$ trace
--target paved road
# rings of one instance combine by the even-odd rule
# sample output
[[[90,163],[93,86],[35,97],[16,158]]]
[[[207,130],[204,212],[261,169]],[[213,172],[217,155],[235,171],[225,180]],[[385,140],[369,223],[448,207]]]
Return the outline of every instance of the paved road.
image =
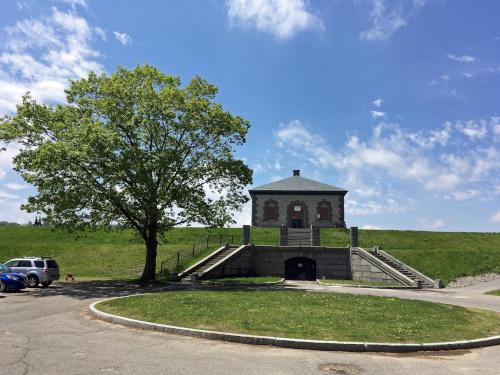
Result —
[[[130,329],[91,319],[87,313],[87,307],[91,302],[107,297],[145,291],[133,286],[109,282],[88,282],[69,285],[59,284],[47,289],[36,289],[21,293],[9,293],[0,295],[0,374],[10,375],[23,374],[202,374],[360,374],[420,374],[465,374],[498,375],[500,366],[500,346],[464,351],[406,354],[377,354],[311,351],[240,345]],[[500,297],[486,297],[481,295],[482,291],[497,288],[499,280],[478,287],[465,290],[430,292],[389,291],[384,293],[403,293],[406,298],[414,296],[425,300],[428,293],[433,300],[442,295],[444,299],[458,301],[463,305],[473,305],[476,298],[480,305],[492,303],[497,310]],[[338,292],[375,293],[372,289],[333,288]],[[307,286],[313,289],[323,289],[315,286]]]

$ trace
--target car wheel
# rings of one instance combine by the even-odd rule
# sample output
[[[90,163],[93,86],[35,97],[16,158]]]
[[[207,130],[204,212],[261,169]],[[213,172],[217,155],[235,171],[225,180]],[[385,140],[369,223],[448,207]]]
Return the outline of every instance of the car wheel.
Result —
[[[28,286],[32,288],[37,287],[39,283],[39,281],[38,277],[34,275],[30,275],[28,278]]]
[[[42,287],[46,288],[48,287],[53,283],[50,281],[46,282],[43,282],[41,283]]]
[[[6,292],[7,288],[5,283],[2,281],[0,281],[0,292]]]

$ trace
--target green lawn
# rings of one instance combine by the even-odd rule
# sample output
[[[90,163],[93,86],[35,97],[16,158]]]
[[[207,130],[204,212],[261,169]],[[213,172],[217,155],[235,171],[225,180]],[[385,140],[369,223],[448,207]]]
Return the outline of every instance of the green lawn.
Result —
[[[279,277],[266,276],[262,277],[238,277],[232,278],[214,279],[203,281],[204,284],[213,284],[217,285],[232,284],[253,284],[272,283],[276,283],[283,279]]]
[[[138,241],[131,231],[88,232],[77,235],[64,231],[22,226],[0,226],[0,262],[4,262],[14,257],[29,255],[45,255],[54,257],[60,264],[62,274],[70,272],[79,277],[125,278],[130,279],[139,277],[144,263],[145,252],[144,245]],[[420,271],[433,278],[439,278],[446,284],[460,276],[473,275],[489,272],[500,272],[500,233],[459,233],[379,230],[360,230],[360,243],[361,247],[381,246],[388,252]],[[164,260],[174,255],[178,250],[191,248],[193,242],[202,240],[209,233],[203,228],[177,228],[167,234],[158,249],[158,266]],[[346,246],[348,242],[348,230],[322,229],[322,246]],[[279,228],[252,228],[252,242],[256,244],[276,244],[278,240]],[[222,233],[226,236],[233,236],[234,244],[241,243],[242,233],[241,227],[211,231],[212,237]],[[198,260],[220,246],[211,244],[209,251],[199,255]]]
[[[167,292],[113,300],[98,304],[98,308],[109,313],[147,321],[193,328],[249,334],[295,338],[352,341],[393,342],[435,342],[477,338],[500,334],[500,314],[486,311],[420,301],[381,297],[295,291],[240,291],[187,291]]]
[[[496,290],[495,290],[485,293],[485,294],[497,296],[500,296],[500,289]]]

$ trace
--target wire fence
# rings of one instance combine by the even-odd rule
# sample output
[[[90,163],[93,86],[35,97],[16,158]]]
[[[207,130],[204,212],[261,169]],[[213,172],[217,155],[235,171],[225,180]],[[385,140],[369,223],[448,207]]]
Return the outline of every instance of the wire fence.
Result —
[[[233,245],[241,243],[241,236],[230,235],[219,233],[217,234],[210,234],[192,243],[190,247],[179,250],[169,258],[161,262],[160,270],[160,274],[164,275],[170,272],[179,272],[186,268],[197,258],[204,253],[226,244]]]
[[[327,229],[321,229],[320,236],[320,246],[325,247],[345,247],[350,246],[351,239],[350,238],[350,229],[343,229],[329,228]]]

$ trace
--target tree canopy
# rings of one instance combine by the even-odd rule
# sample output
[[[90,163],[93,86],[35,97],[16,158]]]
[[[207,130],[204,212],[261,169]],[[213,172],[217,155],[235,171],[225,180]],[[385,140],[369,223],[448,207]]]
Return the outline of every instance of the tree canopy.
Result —
[[[222,226],[232,222],[231,214],[249,199],[243,193],[244,186],[252,182],[252,172],[243,162],[234,156],[235,148],[245,143],[249,122],[224,110],[221,104],[215,102],[217,88],[200,77],[194,77],[183,87],[178,77],[166,75],[150,65],[140,65],[131,70],[120,67],[111,75],[90,73],[87,78],[71,81],[67,91],[67,103],[56,105],[39,104],[27,93],[13,116],[6,116],[0,120],[0,141],[16,143],[21,149],[13,161],[15,168],[26,181],[36,187],[37,194],[21,207],[29,212],[43,212],[46,222],[59,227],[76,228],[110,226],[114,224],[134,228],[146,244],[146,258],[142,281],[152,281],[155,277],[157,238],[159,234],[181,224],[199,223],[208,226]]]

